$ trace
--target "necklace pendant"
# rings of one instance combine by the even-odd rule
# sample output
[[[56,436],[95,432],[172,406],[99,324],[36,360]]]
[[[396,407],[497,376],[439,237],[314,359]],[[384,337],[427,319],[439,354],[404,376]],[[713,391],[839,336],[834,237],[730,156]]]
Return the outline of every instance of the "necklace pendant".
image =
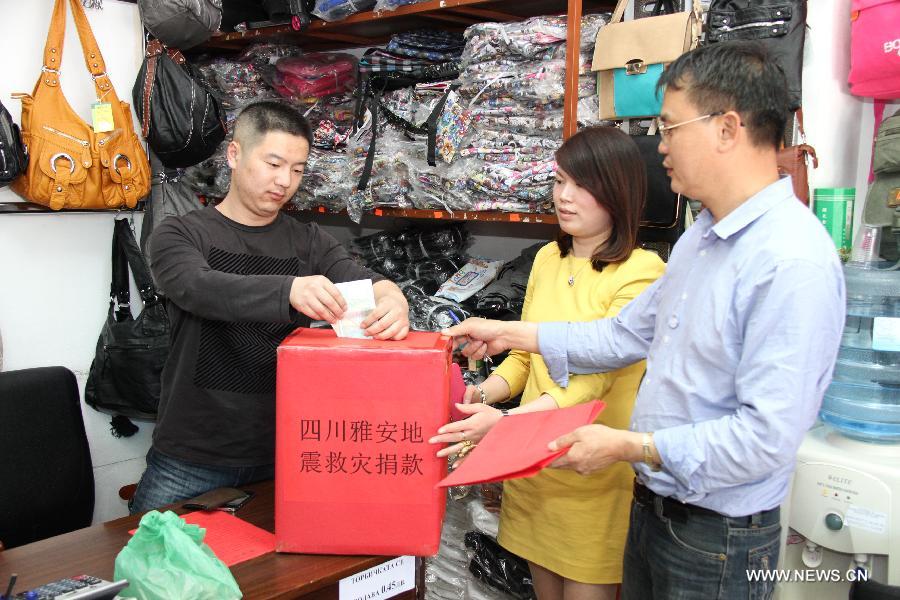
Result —
[[[568,285],[571,287],[573,287],[575,282],[575,278],[573,274],[572,276],[569,277],[568,281]]]

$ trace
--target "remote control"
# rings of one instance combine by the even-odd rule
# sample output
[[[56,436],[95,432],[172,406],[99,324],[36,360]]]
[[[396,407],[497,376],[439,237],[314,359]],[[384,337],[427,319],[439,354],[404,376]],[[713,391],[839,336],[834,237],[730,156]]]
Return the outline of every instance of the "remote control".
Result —
[[[112,582],[88,575],[80,575],[61,579],[24,592],[17,593],[9,600],[106,600],[114,598],[119,591],[128,586],[128,580],[123,580]]]

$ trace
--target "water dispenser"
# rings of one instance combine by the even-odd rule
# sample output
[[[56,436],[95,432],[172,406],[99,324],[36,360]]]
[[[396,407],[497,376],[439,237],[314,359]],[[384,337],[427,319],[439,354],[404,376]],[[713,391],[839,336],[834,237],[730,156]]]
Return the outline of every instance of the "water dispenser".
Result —
[[[848,437],[866,442],[887,443],[900,442],[900,270],[886,270],[890,263],[868,262],[847,264],[844,269],[847,293],[847,312],[845,328],[831,384],[825,394],[820,415],[823,421]]]
[[[775,596],[780,600],[846,600],[855,573],[864,570],[872,581],[900,587],[900,536],[895,535],[900,518],[900,326],[900,270],[887,270],[893,263],[873,261],[847,264],[844,269],[847,294],[846,322],[832,381],[825,394],[820,413],[823,423],[809,432],[798,450],[796,471],[783,519],[787,536],[782,556],[782,568],[807,576],[803,581],[796,577],[779,585]]]

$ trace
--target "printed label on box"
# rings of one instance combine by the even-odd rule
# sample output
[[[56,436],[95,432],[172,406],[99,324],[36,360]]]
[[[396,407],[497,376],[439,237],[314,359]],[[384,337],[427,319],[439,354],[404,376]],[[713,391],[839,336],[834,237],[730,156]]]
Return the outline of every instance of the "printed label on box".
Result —
[[[387,418],[359,417],[337,419],[301,418],[299,424],[300,454],[296,472],[305,476],[322,476],[334,479],[341,478],[347,483],[352,479],[367,477],[378,479],[384,478],[393,480],[392,485],[402,485],[403,480],[423,478],[422,464],[426,460],[430,448],[425,442],[422,424],[413,419],[398,420]]]
[[[403,556],[343,579],[339,583],[339,600],[377,600],[390,598],[415,587],[415,559],[411,556]]]

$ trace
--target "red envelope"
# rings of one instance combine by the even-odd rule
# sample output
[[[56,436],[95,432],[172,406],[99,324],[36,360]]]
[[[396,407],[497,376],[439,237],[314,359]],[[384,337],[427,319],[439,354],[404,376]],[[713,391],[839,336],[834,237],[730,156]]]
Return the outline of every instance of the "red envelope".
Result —
[[[218,511],[198,511],[180,515],[187,524],[194,524],[207,530],[203,540],[226,566],[231,566],[274,551],[275,547],[275,535],[239,518],[231,514]],[[133,535],[137,529],[133,529],[128,532]]]
[[[605,406],[603,401],[594,401],[567,408],[510,415],[500,420],[468,455],[458,468],[438,483],[438,487],[469,485],[525,477],[535,474],[569,450],[567,448],[552,453],[547,445],[555,439],[581,426],[593,423]]]

